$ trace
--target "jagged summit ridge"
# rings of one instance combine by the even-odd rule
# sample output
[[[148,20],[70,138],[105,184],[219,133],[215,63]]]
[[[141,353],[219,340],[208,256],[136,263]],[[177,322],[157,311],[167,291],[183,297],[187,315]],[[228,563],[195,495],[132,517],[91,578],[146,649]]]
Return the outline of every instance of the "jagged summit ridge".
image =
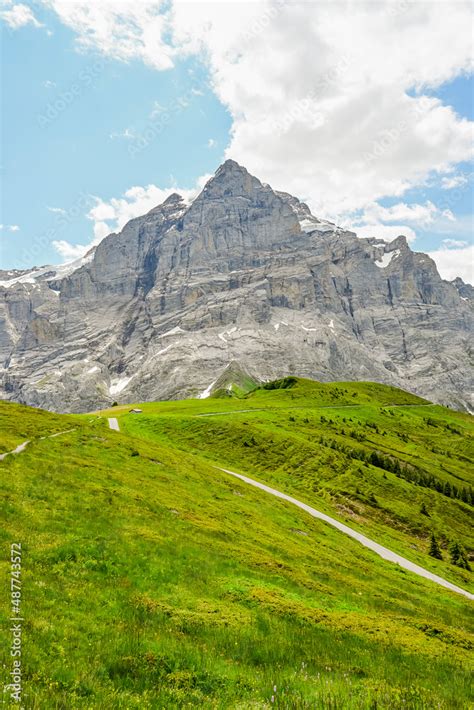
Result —
[[[258,381],[294,374],[322,380],[374,380],[396,385],[438,401],[466,408],[473,407],[470,397],[469,337],[472,332],[472,292],[464,284],[443,282],[429,256],[413,252],[402,235],[390,243],[380,239],[364,239],[312,214],[306,204],[261,182],[235,161],[227,160],[190,204],[175,192],[143,216],[130,220],[119,233],[107,236],[84,261],[67,268],[49,267],[31,272],[3,274],[0,284],[0,396],[61,411],[81,411],[107,405],[115,400],[134,401],[199,395],[231,367]]]

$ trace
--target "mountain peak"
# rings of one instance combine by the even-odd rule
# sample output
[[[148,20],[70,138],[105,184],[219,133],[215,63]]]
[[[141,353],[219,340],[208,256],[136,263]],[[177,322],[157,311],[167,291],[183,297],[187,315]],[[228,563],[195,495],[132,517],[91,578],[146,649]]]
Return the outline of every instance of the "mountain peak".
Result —
[[[175,204],[183,201],[183,197],[178,193],[175,192],[168,196],[164,202],[163,201],[163,205],[166,205]]]
[[[185,209],[185,202],[183,197],[178,193],[173,193],[168,196],[164,202],[152,208],[147,214],[148,215],[166,214],[167,215],[173,214],[178,211],[181,210],[181,211]]]
[[[245,175],[249,174],[246,168],[242,166],[232,159],[228,159],[218,167],[215,173],[215,177],[230,173],[240,173]]]
[[[201,199],[245,196],[249,196],[259,190],[272,191],[269,187],[264,188],[261,182],[255,177],[248,172],[246,168],[240,165],[232,159],[228,159],[222,164],[218,168],[215,173],[206,184],[196,201],[199,205]]]

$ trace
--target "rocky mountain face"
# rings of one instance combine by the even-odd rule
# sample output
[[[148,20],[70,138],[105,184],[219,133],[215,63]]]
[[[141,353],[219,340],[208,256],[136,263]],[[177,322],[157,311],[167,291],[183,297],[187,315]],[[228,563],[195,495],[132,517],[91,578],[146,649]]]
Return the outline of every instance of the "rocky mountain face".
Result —
[[[66,267],[45,267],[26,272],[0,272],[0,397],[59,411],[85,411],[109,405],[114,401],[129,402],[207,395],[230,365],[261,381],[293,374],[320,380],[371,380],[396,385],[440,403],[471,410],[473,289],[457,278],[452,284],[442,280],[429,256],[411,251],[403,235],[391,242],[360,238],[312,215],[307,206],[288,194],[274,191],[231,160],[225,162],[190,206],[176,193],[144,216],[131,220],[119,234],[111,234],[81,261]]]

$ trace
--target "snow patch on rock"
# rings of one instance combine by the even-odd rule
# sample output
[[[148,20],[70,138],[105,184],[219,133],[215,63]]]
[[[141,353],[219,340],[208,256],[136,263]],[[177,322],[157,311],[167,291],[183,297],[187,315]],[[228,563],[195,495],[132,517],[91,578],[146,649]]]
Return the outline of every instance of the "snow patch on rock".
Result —
[[[215,380],[202,392],[198,395],[198,399],[204,399],[208,398],[211,394],[213,388],[217,381],[218,380]]]
[[[159,335],[160,336],[157,337],[162,338],[182,333],[187,332],[181,328],[182,327],[177,326],[172,329],[166,332]]]
[[[378,257],[375,262],[375,265],[380,268],[386,268],[391,264],[392,260],[398,258],[400,255],[400,249],[395,249],[394,251],[386,253]]]
[[[112,379],[109,388],[109,395],[116,395],[123,391],[127,386],[132,379],[133,379],[133,375],[129,377],[116,378]]]
[[[91,250],[88,254],[83,257],[67,263],[57,266],[53,266],[49,265],[41,267],[36,267],[14,278],[0,281],[0,286],[7,288],[19,284],[30,284],[37,285],[37,280],[42,280],[46,282],[64,278],[91,261],[93,260],[95,250]],[[55,293],[60,294],[52,289]]]
[[[235,332],[237,331],[237,327],[235,326],[231,328],[226,330],[221,333],[218,334],[219,339],[226,343],[227,343],[227,341],[225,337],[227,335],[231,335]]]
[[[152,358],[156,357],[163,354],[169,350],[175,345],[171,344],[153,354]]]

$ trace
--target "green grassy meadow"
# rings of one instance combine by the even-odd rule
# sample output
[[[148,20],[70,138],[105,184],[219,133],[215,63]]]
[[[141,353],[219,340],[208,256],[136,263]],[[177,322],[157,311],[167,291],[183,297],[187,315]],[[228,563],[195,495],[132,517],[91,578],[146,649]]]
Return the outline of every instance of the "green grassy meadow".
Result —
[[[390,564],[341,533],[292,506],[215,469],[219,465],[252,476],[323,510],[460,586],[473,591],[473,572],[450,564],[449,547],[454,539],[472,556],[472,417],[427,403],[402,391],[369,383],[321,384],[297,380],[233,397],[222,391],[210,399],[139,404],[142,414],[130,414],[131,404],[88,415],[55,415],[10,403],[0,403],[1,452],[31,439],[23,453],[0,460],[0,562],[3,580],[1,665],[6,675],[10,669],[9,598],[10,543],[22,542],[23,706],[29,709],[227,708],[418,709],[472,707],[473,618],[471,601]],[[441,544],[442,561],[428,555],[431,532]],[[107,416],[118,417],[121,433],[108,429]]]

